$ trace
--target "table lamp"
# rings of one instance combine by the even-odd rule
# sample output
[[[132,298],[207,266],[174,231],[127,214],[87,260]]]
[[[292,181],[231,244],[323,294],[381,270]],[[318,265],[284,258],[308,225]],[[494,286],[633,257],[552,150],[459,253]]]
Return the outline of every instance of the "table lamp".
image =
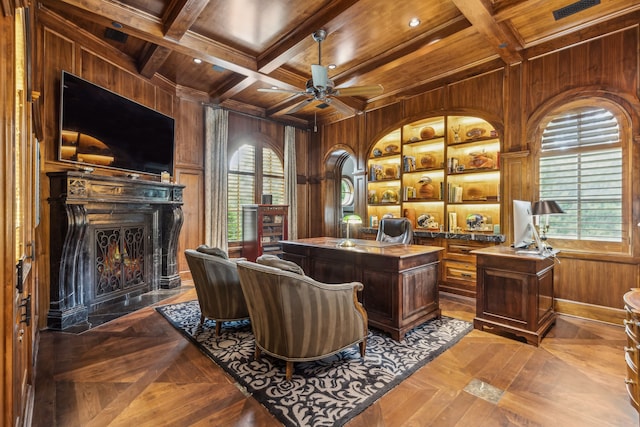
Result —
[[[343,222],[346,223],[346,239],[342,241],[339,245],[345,247],[353,247],[357,245],[349,238],[350,230],[350,224],[362,224],[362,220],[361,217],[355,214],[351,214],[343,217]]]
[[[534,202],[532,208],[532,215],[536,215],[540,217],[544,216],[544,224],[541,217],[540,220],[539,226],[541,233],[540,240],[542,240],[544,246],[547,247],[546,242],[547,238],[546,234],[549,228],[549,215],[554,214],[561,214],[565,213],[561,207],[555,201],[545,200],[539,200],[541,201]]]

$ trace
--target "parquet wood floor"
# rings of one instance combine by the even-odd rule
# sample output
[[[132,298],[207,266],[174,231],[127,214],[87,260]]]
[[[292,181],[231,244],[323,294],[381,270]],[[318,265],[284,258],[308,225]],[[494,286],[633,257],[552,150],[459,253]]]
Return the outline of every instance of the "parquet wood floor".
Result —
[[[622,427],[638,425],[638,415],[629,403],[624,383],[625,369],[623,350],[626,342],[623,328],[559,315],[556,323],[538,348],[508,338],[474,330],[453,347],[410,377],[350,422],[349,427],[420,426],[485,426]],[[146,308],[78,335],[48,331],[42,332],[37,360],[36,377],[36,398],[33,422],[34,427],[117,426],[273,426],[280,425],[262,406],[242,392],[226,374],[184,338],[152,308]],[[443,314],[472,321],[475,307],[468,301],[443,295],[441,299]],[[496,387],[502,394],[496,404],[465,390],[471,383]],[[195,293],[192,289],[163,303],[195,299]]]

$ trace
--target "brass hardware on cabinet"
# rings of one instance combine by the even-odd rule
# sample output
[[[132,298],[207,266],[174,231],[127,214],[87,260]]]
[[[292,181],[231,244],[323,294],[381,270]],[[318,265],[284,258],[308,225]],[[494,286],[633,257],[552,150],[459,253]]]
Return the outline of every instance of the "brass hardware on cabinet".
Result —
[[[466,277],[468,278],[472,277],[472,275],[468,273],[462,273],[461,275],[462,277]]]

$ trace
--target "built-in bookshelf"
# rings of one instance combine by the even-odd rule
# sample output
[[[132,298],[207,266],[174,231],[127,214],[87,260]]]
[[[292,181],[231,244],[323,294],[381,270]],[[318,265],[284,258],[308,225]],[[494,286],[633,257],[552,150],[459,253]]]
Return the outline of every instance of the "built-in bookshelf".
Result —
[[[416,229],[462,233],[469,232],[490,232],[499,231],[500,217],[500,137],[491,124],[481,118],[466,116],[437,116],[410,123],[385,135],[373,145],[368,161],[368,198],[367,211],[369,226],[376,227],[380,219],[386,216],[410,218]]]

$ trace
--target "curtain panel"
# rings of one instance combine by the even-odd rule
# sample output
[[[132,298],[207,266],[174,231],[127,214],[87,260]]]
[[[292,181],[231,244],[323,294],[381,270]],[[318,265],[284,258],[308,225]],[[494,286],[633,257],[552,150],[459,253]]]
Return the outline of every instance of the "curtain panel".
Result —
[[[227,235],[227,192],[228,182],[227,178],[228,170],[227,154],[228,136],[228,111],[212,106],[206,105],[205,110],[205,180],[204,184],[205,190],[205,243],[210,246],[217,247],[227,252],[228,248]]]
[[[297,214],[297,178],[295,128],[291,126],[285,126],[285,147],[284,158],[285,180],[285,203],[289,205],[288,239],[298,239]]]

